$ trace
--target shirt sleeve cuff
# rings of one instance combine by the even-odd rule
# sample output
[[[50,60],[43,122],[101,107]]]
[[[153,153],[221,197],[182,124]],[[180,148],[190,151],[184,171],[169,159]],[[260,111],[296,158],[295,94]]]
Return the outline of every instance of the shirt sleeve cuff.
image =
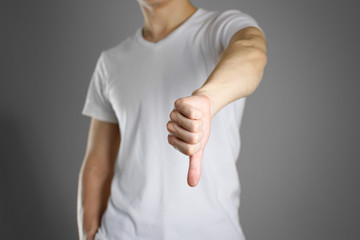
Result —
[[[117,117],[113,114],[108,113],[104,108],[97,107],[97,106],[93,104],[91,106],[90,102],[86,102],[86,103],[83,108],[81,114],[85,116],[92,117],[96,118],[96,119],[108,122],[114,123],[118,123],[118,121]]]

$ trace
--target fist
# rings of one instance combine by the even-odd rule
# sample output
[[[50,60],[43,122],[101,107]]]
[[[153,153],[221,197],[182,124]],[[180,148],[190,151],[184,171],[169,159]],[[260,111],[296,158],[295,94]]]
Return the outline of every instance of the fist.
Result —
[[[189,166],[187,180],[189,186],[194,187],[198,184],[201,173],[201,163],[205,147],[210,134],[211,116],[211,103],[210,98],[204,95],[196,95],[182,98],[175,101],[173,111],[169,114],[170,120],[167,124],[167,130],[169,131],[168,140],[169,144],[182,153],[189,156]]]

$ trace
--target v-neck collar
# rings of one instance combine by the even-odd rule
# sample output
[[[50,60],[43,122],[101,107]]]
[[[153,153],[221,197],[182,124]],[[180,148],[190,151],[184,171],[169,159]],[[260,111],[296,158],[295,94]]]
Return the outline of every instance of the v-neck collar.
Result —
[[[152,42],[145,39],[142,34],[142,28],[144,27],[139,27],[136,31],[135,35],[137,40],[143,45],[147,47],[154,48],[154,49],[159,47],[163,45],[167,42],[169,41],[177,35],[188,25],[193,21],[196,16],[200,14],[203,10],[202,8],[198,8],[193,14],[180,25],[176,28],[169,34],[164,38],[156,42]]]

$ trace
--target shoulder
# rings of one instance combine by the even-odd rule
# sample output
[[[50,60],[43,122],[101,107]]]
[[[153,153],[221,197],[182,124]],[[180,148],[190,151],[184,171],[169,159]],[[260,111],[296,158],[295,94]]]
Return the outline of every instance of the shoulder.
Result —
[[[128,55],[131,48],[130,46],[132,43],[134,39],[133,40],[134,36],[128,36],[123,40],[119,42],[115,45],[105,49],[101,51],[100,58],[105,67],[109,72],[112,68],[112,66],[117,66],[117,65],[122,63],[122,62],[126,61]]]
[[[239,9],[229,9],[224,11],[218,12],[216,12],[215,18],[215,22],[220,25],[226,24],[234,21],[240,22],[238,21],[245,22],[256,22],[254,18],[249,14]]]
[[[222,20],[230,17],[237,16],[248,16],[250,15],[246,13],[239,9],[230,9],[219,11],[210,10],[202,9],[203,13],[204,11],[204,16],[206,16],[210,19],[215,20]]]
[[[210,19],[217,19],[226,17],[226,16],[246,14],[246,13],[239,9],[229,9],[220,11],[218,10],[210,10],[202,8],[200,8],[200,10],[202,13],[201,17],[206,17]]]
[[[210,29],[210,33],[215,35],[220,34],[219,32],[225,31],[230,28],[235,28],[238,26],[242,28],[246,26],[255,26],[260,28],[256,20],[249,14],[239,9],[229,9],[221,11],[212,11],[203,9],[203,16],[202,21],[206,23],[207,27]]]
[[[103,50],[101,54],[101,55],[106,63],[108,61],[113,61],[118,59],[120,56],[120,58],[123,57],[129,52],[130,46],[134,40],[136,38],[132,35],[127,37],[126,38],[115,45]]]

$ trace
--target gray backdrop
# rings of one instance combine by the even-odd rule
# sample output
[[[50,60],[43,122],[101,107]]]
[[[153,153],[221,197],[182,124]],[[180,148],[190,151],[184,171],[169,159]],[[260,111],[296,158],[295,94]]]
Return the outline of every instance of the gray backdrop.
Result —
[[[360,19],[355,1],[271,0],[198,0],[193,2],[195,6],[211,10],[239,9],[253,16],[268,35],[268,62],[263,80],[257,90],[248,98],[242,126],[242,148],[238,166],[242,190],[240,213],[243,230],[248,240],[293,240],[314,239],[319,240],[360,239],[359,174],[359,118],[358,93],[360,85],[358,76],[359,62],[359,27]],[[113,46],[134,32],[143,22],[141,11],[136,0],[122,1],[118,0],[98,1],[93,0],[63,1],[6,1],[1,2],[1,35],[0,154],[0,239],[77,239],[76,212],[76,197],[79,169],[84,156],[90,119],[81,115],[88,84],[100,51]]]

